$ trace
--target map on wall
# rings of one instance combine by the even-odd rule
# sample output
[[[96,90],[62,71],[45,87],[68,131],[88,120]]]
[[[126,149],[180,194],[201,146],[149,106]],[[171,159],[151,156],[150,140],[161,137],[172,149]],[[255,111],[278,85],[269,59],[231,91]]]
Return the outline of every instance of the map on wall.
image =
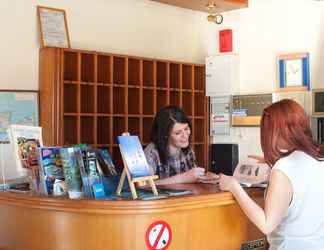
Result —
[[[15,124],[31,126],[39,126],[38,105],[38,92],[26,91],[17,92],[13,91],[0,91],[0,142],[9,142],[9,138],[7,132],[7,130],[10,124]]]

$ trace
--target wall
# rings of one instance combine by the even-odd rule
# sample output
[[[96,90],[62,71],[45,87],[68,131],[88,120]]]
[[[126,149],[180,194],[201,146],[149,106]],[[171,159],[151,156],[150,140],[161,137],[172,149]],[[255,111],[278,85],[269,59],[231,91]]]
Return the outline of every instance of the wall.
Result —
[[[313,88],[324,87],[324,74],[322,73],[324,68],[324,1],[306,0],[249,0],[249,7],[245,9],[229,12],[224,14],[224,23],[216,29],[232,28],[234,37],[234,51],[239,54],[240,60],[239,92],[243,94],[246,93],[270,93],[277,88],[278,84],[277,67],[277,62],[276,58],[278,54],[303,51],[310,52],[310,66],[311,84]],[[214,142],[238,142],[240,146],[240,158],[245,159],[247,154],[261,154],[259,128],[231,128],[231,136],[218,136],[214,138]],[[218,36],[208,38],[209,43],[208,54],[214,54],[218,47]],[[210,35],[206,32],[203,36],[207,37]]]
[[[1,42],[0,73],[0,89],[38,89],[38,59],[39,39],[36,10],[37,4],[66,10],[72,48],[77,48],[157,58],[161,58],[200,63],[204,63],[204,55],[203,48],[199,44],[199,18],[195,17],[201,13],[174,7],[147,0],[89,0],[1,0],[0,5],[1,12],[0,19],[1,25],[0,29],[2,36]]]
[[[0,0],[1,13],[0,18],[1,45],[0,68],[0,89],[19,89],[38,90],[38,53],[40,45],[39,38],[36,6],[38,5],[64,9],[66,12],[72,48],[76,48],[124,54],[189,62],[204,63],[205,52],[204,47],[199,40],[201,16],[206,14],[162,4],[147,0],[35,0]],[[7,145],[0,145],[0,156],[8,168],[7,176],[15,176],[15,170],[11,156],[11,148]]]

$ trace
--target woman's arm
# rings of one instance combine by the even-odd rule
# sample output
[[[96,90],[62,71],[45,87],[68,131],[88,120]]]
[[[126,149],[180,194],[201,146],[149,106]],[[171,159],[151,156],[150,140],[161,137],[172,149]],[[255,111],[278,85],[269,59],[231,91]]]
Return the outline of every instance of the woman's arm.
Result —
[[[287,176],[279,170],[274,169],[271,174],[267,193],[265,201],[265,208],[263,209],[255,202],[252,200],[234,177],[220,174],[219,177],[220,189],[229,191],[233,194],[243,211],[252,222],[265,234],[272,232],[279,224],[281,222],[287,211],[292,198],[293,192],[292,186]]]
[[[183,173],[175,175],[171,177],[160,179],[154,182],[157,183],[155,184],[162,185],[170,184],[185,183],[196,183],[199,177],[204,175],[206,169],[198,167],[195,167],[191,169]]]
[[[265,163],[265,161],[264,156],[254,155],[247,155],[248,158],[254,159],[258,162],[256,163]]]

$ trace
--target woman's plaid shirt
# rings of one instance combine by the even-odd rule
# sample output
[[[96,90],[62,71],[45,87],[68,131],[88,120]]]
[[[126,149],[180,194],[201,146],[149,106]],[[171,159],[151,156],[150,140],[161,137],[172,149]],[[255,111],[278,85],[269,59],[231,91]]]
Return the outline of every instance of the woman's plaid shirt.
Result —
[[[170,177],[187,171],[194,167],[197,167],[197,162],[194,152],[191,147],[186,155],[181,149],[177,155],[169,155],[166,165],[162,165],[160,159],[159,155],[154,143],[149,143],[144,151],[148,163],[152,168],[154,170],[154,174],[158,175],[161,179]]]

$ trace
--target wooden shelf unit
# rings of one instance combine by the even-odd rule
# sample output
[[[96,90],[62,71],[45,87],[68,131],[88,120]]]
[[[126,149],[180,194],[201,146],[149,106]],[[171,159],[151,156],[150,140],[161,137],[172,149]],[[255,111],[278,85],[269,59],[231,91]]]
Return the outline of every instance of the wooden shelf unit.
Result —
[[[191,119],[193,127],[192,144],[197,156],[199,165],[207,167],[208,153],[207,149],[208,137],[207,131],[208,121],[207,104],[208,100],[205,94],[205,69],[204,65],[138,57],[81,50],[54,48],[42,48],[40,52],[40,121],[43,131],[45,145],[68,145],[82,143],[87,143],[94,147],[109,149],[117,165],[121,166],[121,158],[115,137],[125,131],[138,135],[143,144],[149,143],[151,127],[155,113],[161,108],[170,104],[182,107]]]

